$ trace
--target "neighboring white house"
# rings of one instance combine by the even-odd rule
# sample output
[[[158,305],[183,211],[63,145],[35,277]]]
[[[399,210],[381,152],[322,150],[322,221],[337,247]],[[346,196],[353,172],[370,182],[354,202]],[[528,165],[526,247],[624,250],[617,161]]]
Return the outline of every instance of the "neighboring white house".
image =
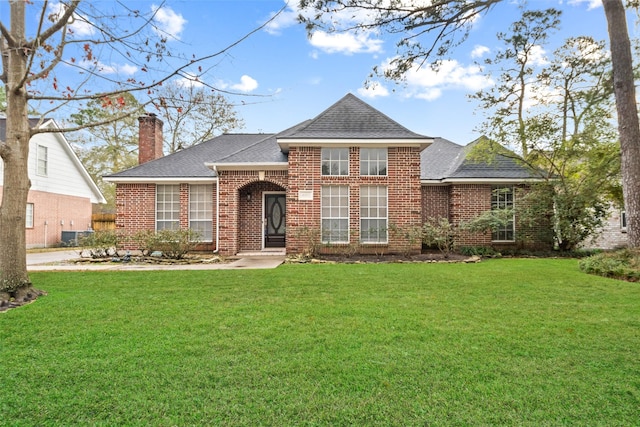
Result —
[[[85,231],[91,228],[92,204],[106,203],[105,198],[82,164],[61,132],[45,132],[31,137],[29,151],[29,176],[31,184],[26,211],[26,238],[27,248],[55,246],[61,243],[63,232]],[[6,136],[6,118],[0,118],[0,141],[4,141]],[[47,119],[40,126],[45,128],[59,129],[54,120]],[[0,197],[3,190],[3,163],[0,159]],[[32,126],[36,126],[39,120],[31,119]],[[67,237],[72,233],[64,233]]]

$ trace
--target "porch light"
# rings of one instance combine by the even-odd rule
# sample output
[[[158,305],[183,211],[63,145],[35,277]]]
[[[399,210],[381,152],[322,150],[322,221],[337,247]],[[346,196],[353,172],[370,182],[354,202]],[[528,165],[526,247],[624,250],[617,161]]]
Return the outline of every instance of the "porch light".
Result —
[[[251,200],[251,193],[247,193],[246,196],[247,203],[248,202]]]

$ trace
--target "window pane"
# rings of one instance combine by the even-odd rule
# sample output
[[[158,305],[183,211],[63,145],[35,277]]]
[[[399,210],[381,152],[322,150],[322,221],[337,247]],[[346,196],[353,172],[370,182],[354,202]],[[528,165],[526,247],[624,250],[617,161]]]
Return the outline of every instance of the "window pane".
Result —
[[[385,148],[380,149],[368,148],[362,148],[360,151],[360,171],[361,175],[378,176],[386,175],[387,171],[387,149]]]
[[[209,242],[213,240],[213,226],[212,222],[213,214],[213,198],[212,200],[213,189],[212,185],[205,184],[203,185],[190,185],[189,202],[189,228],[199,234],[199,240]]]
[[[387,186],[364,186],[360,188],[361,196],[360,210],[361,222],[361,243],[388,243],[387,229],[388,227],[387,208]]]
[[[170,229],[175,230],[179,228],[179,185],[156,185],[156,216],[157,220],[156,225],[156,230]]]
[[[322,242],[327,243],[331,242],[338,243],[348,243],[349,239],[349,230],[348,205],[349,201],[348,192],[348,186],[323,186],[321,190],[321,199],[322,203],[321,210],[322,215],[321,222],[321,236]]]
[[[39,144],[37,147],[37,174],[39,175],[46,176],[48,173],[48,148]]]
[[[321,151],[321,170],[322,175],[344,176],[348,175],[349,152],[348,148],[323,148]]]
[[[513,209],[514,205],[514,191],[513,187],[494,187],[492,190],[492,194],[491,209],[494,210]],[[512,218],[508,223],[493,230],[492,235],[492,240],[497,241],[515,241],[515,222]]]
[[[26,217],[25,215],[26,223],[26,228],[33,228],[33,224],[34,204],[32,203],[27,203],[26,208]]]

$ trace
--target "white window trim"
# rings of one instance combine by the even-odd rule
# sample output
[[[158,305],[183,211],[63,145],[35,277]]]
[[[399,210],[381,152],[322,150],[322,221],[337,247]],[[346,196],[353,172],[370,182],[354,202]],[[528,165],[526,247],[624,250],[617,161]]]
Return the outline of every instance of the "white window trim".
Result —
[[[321,212],[320,217],[320,239],[323,244],[332,244],[341,245],[350,243],[350,187],[347,185],[323,185],[321,188],[321,204],[320,208]],[[322,225],[325,220],[343,220],[346,218],[340,217],[324,217],[322,213],[323,207],[322,201],[323,201],[324,192],[323,190],[327,187],[341,187],[346,188],[347,192],[347,199],[346,203],[347,211],[347,218],[346,216],[347,224],[347,237],[346,241],[335,241],[325,240],[323,237],[324,234]]]
[[[342,147],[338,148],[322,147],[321,150],[321,160],[320,165],[321,171],[320,169],[321,176],[328,177],[344,177],[349,176],[350,172],[350,149]],[[323,158],[323,154],[326,150],[330,152],[346,151],[347,155],[346,163],[347,167],[346,174],[323,174],[323,165],[325,160]],[[328,162],[332,162],[331,156]]]
[[[205,243],[209,243],[213,241],[213,210],[214,210],[212,193],[213,194],[213,184],[189,184],[189,205],[188,214],[189,228],[191,228],[192,221],[197,222],[204,223],[208,221],[211,226],[211,236],[201,237],[200,241]],[[202,219],[192,220],[192,211],[191,202],[192,190],[194,187],[199,188],[206,188],[208,191],[208,196],[207,203],[210,208],[210,215],[208,219]]]
[[[27,203],[26,205],[25,222],[25,228],[30,229],[34,228],[34,203]]]
[[[495,190],[510,189],[512,194],[512,204],[511,208],[514,209],[516,202],[516,194],[514,186],[494,186],[491,190],[491,196],[492,198],[491,203],[491,207],[493,211],[493,191]],[[512,218],[512,229],[513,239],[505,240],[493,239],[493,230],[492,233],[492,242],[499,243],[511,243],[515,242],[516,230],[515,211]]]
[[[388,203],[389,199],[388,192],[388,186],[384,185],[372,185],[368,186],[361,186],[360,203],[360,209],[362,209],[362,188],[384,188],[386,191],[386,204],[385,208],[386,212],[386,217],[365,217],[360,214],[360,243],[363,245],[383,245],[389,243],[389,208]],[[386,222],[386,239],[383,241],[363,241],[362,238],[363,231],[362,228],[362,220],[379,220],[383,218]]]
[[[159,190],[158,192],[159,187],[167,187],[169,186],[177,188],[178,200],[179,203],[180,191],[180,184],[156,184],[155,211],[155,232],[159,231],[158,226],[159,219],[158,218],[158,196]],[[174,229],[180,229],[180,206],[178,202],[178,212],[177,227]],[[171,222],[166,220],[161,220],[164,222]],[[163,228],[162,230],[169,229],[167,228]],[[170,228],[173,229],[175,228]]]
[[[360,176],[369,177],[384,177],[388,176],[388,148],[360,148]],[[385,168],[385,174],[371,174],[369,173],[363,174],[362,171],[363,155],[362,157],[363,152],[371,153],[372,152],[380,151],[380,152],[384,151],[386,155]],[[366,161],[371,162],[371,157],[370,159],[369,155]],[[379,159],[375,160],[379,162]],[[369,170],[366,171],[369,172]]]
[[[48,147],[41,144],[37,144],[36,153],[36,175],[41,176],[48,176],[48,170],[49,170],[48,166],[49,161],[48,160]],[[42,161],[44,171],[41,171],[40,166]],[[41,154],[42,150],[44,153],[44,158],[43,160]]]

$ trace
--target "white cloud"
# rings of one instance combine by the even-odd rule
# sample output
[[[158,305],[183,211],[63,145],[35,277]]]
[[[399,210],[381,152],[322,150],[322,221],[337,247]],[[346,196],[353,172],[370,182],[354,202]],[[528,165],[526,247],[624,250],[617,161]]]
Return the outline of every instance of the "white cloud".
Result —
[[[175,85],[179,87],[183,88],[204,87],[203,83],[197,79],[195,75],[188,74],[172,81]]]
[[[389,96],[389,90],[380,83],[378,82],[371,82],[368,87],[363,88],[359,88],[357,91],[362,97],[369,98],[384,97]]]
[[[351,55],[355,53],[377,53],[382,52],[382,40],[370,38],[370,34],[339,33],[331,34],[321,31],[316,31],[311,36],[310,41],[311,45],[327,53],[342,53],[347,55]]]
[[[534,66],[546,66],[549,62],[546,57],[546,52],[540,45],[535,45],[531,47],[529,52],[528,63]]]
[[[265,27],[265,31],[270,34],[275,35],[280,35],[283,29],[299,24],[298,23],[299,10],[295,9],[290,5],[287,5],[287,8],[275,16],[275,12],[270,15],[270,22],[267,23]]]
[[[180,39],[180,34],[184,29],[184,27],[187,22],[182,15],[177,13],[168,6],[159,7],[155,4],[150,7],[154,13],[154,22],[156,26],[156,32],[171,36],[176,39]]]
[[[475,45],[471,53],[471,57],[474,58],[480,58],[484,56],[486,54],[490,52],[490,50],[488,47],[480,45]]]
[[[455,60],[445,60],[435,69],[428,64],[421,67],[416,64],[407,72],[405,82],[408,93],[408,97],[418,98],[428,100],[434,100],[442,96],[444,90],[462,90],[475,92],[482,89],[492,86],[494,82],[491,78],[483,74],[482,70],[479,66],[475,65],[464,66]],[[386,63],[382,65],[383,69],[390,67],[392,59],[388,59]]]
[[[242,92],[251,92],[256,89],[257,89],[258,85],[257,81],[251,77],[247,75],[242,75],[239,83],[231,85],[230,87],[235,90]]]
[[[578,5],[578,6],[586,3],[587,5],[587,10],[592,10],[598,8],[602,6],[602,0],[571,0],[567,3],[570,5]]]

